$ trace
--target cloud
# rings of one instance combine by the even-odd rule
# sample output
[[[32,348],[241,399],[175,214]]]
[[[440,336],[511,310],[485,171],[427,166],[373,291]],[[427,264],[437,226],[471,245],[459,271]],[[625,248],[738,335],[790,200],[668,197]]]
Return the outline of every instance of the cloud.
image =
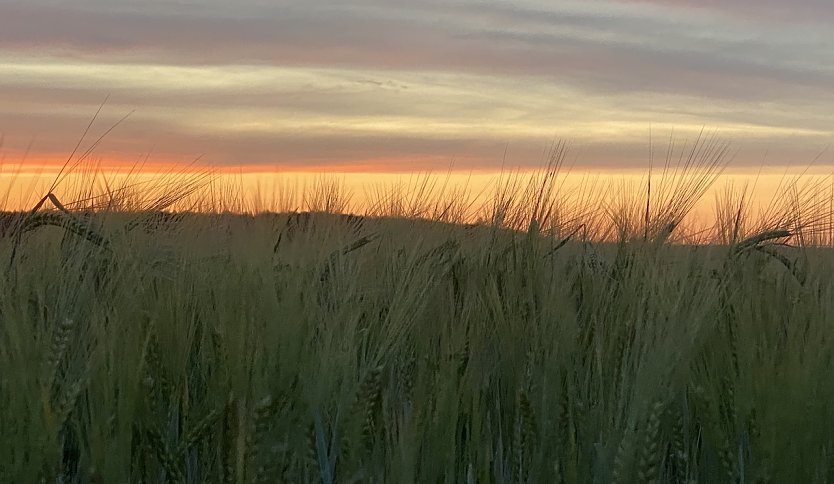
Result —
[[[825,24],[834,19],[834,4],[827,0],[796,0],[792,1],[776,0],[626,0],[627,2],[652,4],[692,10],[710,10],[730,15],[782,24],[790,23],[809,24]]]
[[[582,153],[581,163],[603,166],[632,166],[644,162],[649,129],[692,137],[703,127],[714,128],[752,151],[738,160],[754,164],[766,148],[779,153],[779,161],[801,160],[807,150],[817,150],[834,136],[834,33],[823,20],[831,12],[827,2],[806,1],[795,15],[776,16],[782,2],[742,0],[687,2],[683,0],[572,1],[552,2],[525,0],[512,2],[369,0],[346,2],[168,2],[118,3],[102,0],[5,2],[0,17],[0,132],[15,140],[15,153],[35,135],[37,149],[57,158],[69,148],[106,94],[110,95],[102,126],[135,108],[136,114],[108,138],[102,155],[131,159],[151,150],[164,159],[188,160],[200,154],[220,165],[339,166],[391,163],[391,170],[458,159],[459,166],[498,166],[507,143],[517,164],[539,164],[543,150],[556,136],[574,140]]]
[[[428,136],[395,131],[341,132],[318,132],[314,130],[265,132],[253,131],[231,132],[189,129],[160,119],[136,117],[129,119],[106,136],[91,159],[105,162],[134,163],[148,155],[152,163],[188,163],[199,157],[203,164],[224,167],[262,167],[268,169],[370,169],[380,171],[442,170],[453,162],[456,169],[498,169],[506,161],[508,166],[542,166],[548,145],[562,133],[556,133],[551,137],[508,137],[477,135]],[[0,123],[0,130],[7,138],[2,150],[8,162],[17,162],[31,142],[31,162],[58,164],[64,161],[77,141],[88,119],[69,113],[44,113],[15,117],[13,122]],[[624,126],[631,135],[617,136],[617,125],[601,122],[601,128],[586,137],[565,135],[571,144],[570,161],[578,168],[623,168],[648,166],[648,126]],[[734,166],[757,165],[766,161],[773,164],[807,164],[824,145],[826,138],[811,134],[783,132],[772,135],[750,136],[725,130],[717,133],[724,138],[734,140],[733,147],[741,152],[734,161]],[[88,146],[118,119],[107,108],[82,146]],[[663,152],[671,129],[664,125],[652,125],[658,151]],[[684,126],[673,132],[677,143],[697,138],[698,128],[691,129]],[[832,161],[828,155],[821,162]],[[633,134],[642,131],[642,136]]]
[[[340,67],[345,68],[461,72],[494,75],[528,75],[610,91],[659,91],[727,98],[766,98],[791,94],[797,88],[825,90],[834,84],[834,36],[827,27],[795,31],[682,12],[669,19],[669,11],[598,2],[542,4],[464,3],[392,2],[258,4],[252,1],[234,10],[217,3],[187,11],[182,5],[169,11],[162,9],[125,10],[111,7],[106,3],[76,6],[20,3],[6,8],[0,20],[0,49],[31,53],[57,49],[92,59],[165,62],[173,64],[253,64]]]

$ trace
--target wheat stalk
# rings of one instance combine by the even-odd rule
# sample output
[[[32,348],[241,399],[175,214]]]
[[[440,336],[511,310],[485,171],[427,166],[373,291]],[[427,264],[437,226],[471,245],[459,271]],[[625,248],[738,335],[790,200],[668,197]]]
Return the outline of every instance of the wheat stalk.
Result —
[[[357,396],[357,407],[358,413],[362,418],[362,435],[363,441],[366,451],[370,451],[373,444],[373,436],[376,425],[376,410],[380,402],[381,392],[381,383],[382,367],[376,367],[370,371],[360,386]]]
[[[255,405],[253,412],[252,427],[247,435],[246,444],[246,452],[245,457],[246,469],[255,469],[258,462],[258,458],[261,453],[261,449],[265,442],[269,428],[270,421],[272,417],[277,411],[280,403],[270,396],[266,396]],[[258,473],[267,472],[265,468],[262,472],[259,467]],[[258,480],[257,476],[254,480]]]
[[[637,475],[639,483],[650,483],[655,482],[659,475],[659,470],[662,458],[660,447],[660,422],[665,406],[662,401],[656,401],[651,407],[648,416],[645,429],[643,433],[643,446],[641,452]]]
[[[157,458],[168,478],[176,482],[180,482],[184,481],[185,477],[175,455],[168,444],[162,433],[156,426],[152,425],[146,432],[147,442],[149,451],[156,455]]]
[[[223,414],[223,408],[217,408],[208,412],[192,427],[185,433],[181,443],[176,454],[179,459],[184,458],[189,449],[201,441],[206,437]]]
[[[687,452],[686,433],[683,411],[675,405],[670,408],[673,425],[673,432],[670,449],[671,464],[674,472],[673,477],[676,482],[685,482],[688,471],[689,461],[689,457]]]
[[[236,398],[231,397],[224,408],[223,413],[224,432],[221,446],[222,448],[222,460],[223,480],[224,484],[232,484],[237,482],[238,468],[238,441],[240,426],[240,419],[238,401]]]
[[[630,424],[623,432],[614,460],[614,466],[612,478],[612,482],[616,484],[623,483],[628,483],[632,482],[632,476],[634,453],[633,446],[634,448],[635,433]]]
[[[518,416],[516,422],[516,428],[514,436],[515,475],[518,482],[525,482],[528,477],[528,469],[533,445],[535,437],[535,418],[533,410],[526,393],[520,389],[517,400]]]
[[[731,252],[731,255],[736,256],[746,251],[761,245],[765,242],[788,237],[793,235],[789,230],[773,230],[771,231],[767,231],[745,239],[734,246]]]
[[[61,363],[65,355],[69,342],[70,335],[75,325],[75,321],[69,318],[65,318],[54,328],[50,349],[45,362],[45,367],[44,390],[51,395],[53,390],[53,386]]]
[[[79,398],[86,385],[86,378],[80,378],[74,382],[62,393],[57,402],[56,409],[58,428],[63,428],[67,421],[70,415],[74,409]]]

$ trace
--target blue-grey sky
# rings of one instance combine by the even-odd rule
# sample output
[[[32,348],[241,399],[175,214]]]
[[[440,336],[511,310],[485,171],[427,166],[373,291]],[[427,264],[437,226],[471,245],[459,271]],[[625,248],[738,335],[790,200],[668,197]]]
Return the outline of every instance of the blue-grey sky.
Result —
[[[529,165],[541,162],[542,153],[556,137],[571,141],[578,166],[625,168],[646,166],[649,140],[664,146],[669,137],[692,138],[703,128],[716,131],[737,149],[735,164],[806,165],[834,139],[834,2],[821,0],[779,1],[775,0],[467,1],[386,0],[277,2],[269,1],[0,1],[0,127],[6,159],[16,157],[32,142],[31,160],[58,160],[68,152],[105,96],[110,95],[99,130],[131,110],[134,114],[107,138],[100,151],[106,159],[132,160],[147,153],[164,162],[184,162],[197,156],[216,165],[405,171],[435,167],[496,168],[507,155],[510,164]]]

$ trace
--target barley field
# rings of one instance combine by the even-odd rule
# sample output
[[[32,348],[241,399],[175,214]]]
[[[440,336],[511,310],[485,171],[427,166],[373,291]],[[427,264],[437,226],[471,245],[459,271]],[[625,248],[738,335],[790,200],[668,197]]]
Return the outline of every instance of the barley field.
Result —
[[[3,213],[0,234],[0,479],[4,482],[198,483],[353,482],[544,483],[834,482],[834,312],[831,197],[822,196],[831,182],[789,181],[770,209],[751,213],[745,190],[717,190],[713,224],[700,228],[687,222],[687,215],[719,177],[721,153],[712,152],[660,176],[642,192],[561,198],[558,161],[520,181],[501,183],[476,210],[459,198],[433,199],[420,190],[379,191],[376,204],[362,215],[345,215],[345,195],[336,184],[320,183],[294,212],[233,213],[195,189],[204,179],[182,179],[143,198],[122,186],[68,198],[46,197],[36,211]],[[182,205],[197,194],[200,204]]]

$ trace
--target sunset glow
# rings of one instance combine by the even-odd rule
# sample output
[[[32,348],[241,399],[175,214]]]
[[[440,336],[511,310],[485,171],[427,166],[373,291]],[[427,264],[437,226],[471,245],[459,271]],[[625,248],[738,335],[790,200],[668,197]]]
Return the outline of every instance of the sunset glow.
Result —
[[[703,130],[731,142],[731,170],[775,175],[813,165],[821,172],[834,164],[828,145],[834,140],[834,36],[830,27],[834,9],[829,2],[808,0],[789,7],[787,2],[734,0],[726,2],[649,1],[393,2],[244,2],[235,6],[222,2],[143,2],[141,6],[92,0],[69,3],[37,0],[0,2],[0,156],[7,172],[32,175],[60,168],[103,101],[107,100],[82,145],[82,152],[104,133],[108,132],[83,164],[114,172],[139,167],[146,172],[169,172],[189,168],[246,173],[347,173],[366,182],[383,174],[406,174],[425,171],[494,174],[503,167],[536,168],[545,163],[548,147],[556,140],[568,140],[571,169],[606,176],[623,172],[646,173],[652,152],[661,153],[670,142],[693,142]]]

